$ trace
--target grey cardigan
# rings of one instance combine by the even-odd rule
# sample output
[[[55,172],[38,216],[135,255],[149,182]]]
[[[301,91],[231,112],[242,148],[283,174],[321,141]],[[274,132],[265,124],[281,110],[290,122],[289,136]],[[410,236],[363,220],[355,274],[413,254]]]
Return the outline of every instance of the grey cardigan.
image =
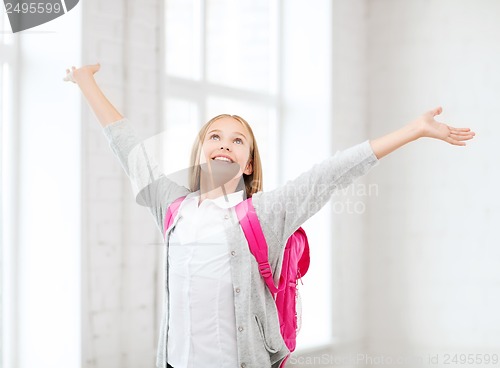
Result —
[[[289,236],[302,224],[326,204],[335,190],[346,187],[359,177],[365,174],[379,162],[368,140],[343,151],[339,151],[333,156],[317,164],[294,179],[275,189],[267,192],[258,192],[253,195],[253,203],[269,247],[269,261],[277,281],[280,273],[283,249]],[[260,275],[256,261],[249,251],[246,240],[234,212],[234,208],[228,208],[229,219],[226,231],[230,246],[229,250],[231,273],[234,290],[234,303],[237,331],[238,362],[241,368],[277,368],[289,352],[282,339],[275,304]],[[114,153],[119,159],[125,171],[131,180],[138,203],[148,206],[156,221],[158,227],[164,234],[163,223],[165,211],[174,200],[190,193],[189,189],[167,178],[159,169],[143,142],[139,142],[128,119],[122,119],[104,128],[104,132]],[[165,256],[166,280],[163,317],[161,325],[156,362],[157,368],[167,368],[167,331],[169,290],[168,283],[168,257]],[[165,239],[166,251],[168,255],[170,233],[179,216],[167,231]]]

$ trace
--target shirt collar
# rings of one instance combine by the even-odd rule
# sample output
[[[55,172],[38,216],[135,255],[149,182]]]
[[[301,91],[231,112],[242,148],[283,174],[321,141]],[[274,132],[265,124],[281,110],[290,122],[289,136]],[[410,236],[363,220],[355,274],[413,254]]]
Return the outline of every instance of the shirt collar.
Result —
[[[225,195],[227,196],[222,195],[214,199],[210,199],[208,198],[203,201],[206,201],[212,202],[219,207],[225,209],[233,207],[244,200],[243,196],[245,191],[241,190],[236,192]],[[187,195],[188,200],[189,198],[195,199],[198,204],[200,194],[200,189]]]

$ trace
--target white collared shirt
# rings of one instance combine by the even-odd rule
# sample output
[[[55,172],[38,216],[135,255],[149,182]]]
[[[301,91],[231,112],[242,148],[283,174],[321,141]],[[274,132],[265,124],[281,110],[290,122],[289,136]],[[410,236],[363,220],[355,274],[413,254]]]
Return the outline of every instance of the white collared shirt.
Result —
[[[230,257],[225,227],[229,225],[230,209],[243,200],[243,190],[213,199],[206,199],[198,206],[200,192],[190,193],[179,208],[179,219],[170,237],[169,248],[169,275],[170,309],[168,336],[168,362],[175,368],[233,368],[238,366],[238,361],[233,290],[229,261]]]

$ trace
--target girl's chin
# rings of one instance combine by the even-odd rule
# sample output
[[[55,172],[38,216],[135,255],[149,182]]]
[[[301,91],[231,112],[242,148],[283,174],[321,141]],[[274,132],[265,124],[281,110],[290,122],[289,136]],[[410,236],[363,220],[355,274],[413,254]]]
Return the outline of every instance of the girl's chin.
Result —
[[[230,163],[222,161],[212,160],[211,162],[200,164],[201,172],[211,177],[215,186],[220,186],[228,183],[233,180],[241,177],[242,175],[241,167],[236,163]]]

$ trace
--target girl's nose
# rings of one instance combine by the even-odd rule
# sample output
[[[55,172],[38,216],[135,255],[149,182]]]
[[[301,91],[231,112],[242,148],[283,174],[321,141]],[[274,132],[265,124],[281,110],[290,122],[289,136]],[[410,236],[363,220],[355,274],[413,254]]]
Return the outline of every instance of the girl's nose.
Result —
[[[221,146],[222,151],[224,149],[225,149],[229,151],[229,149],[227,146],[226,148],[223,146]]]

